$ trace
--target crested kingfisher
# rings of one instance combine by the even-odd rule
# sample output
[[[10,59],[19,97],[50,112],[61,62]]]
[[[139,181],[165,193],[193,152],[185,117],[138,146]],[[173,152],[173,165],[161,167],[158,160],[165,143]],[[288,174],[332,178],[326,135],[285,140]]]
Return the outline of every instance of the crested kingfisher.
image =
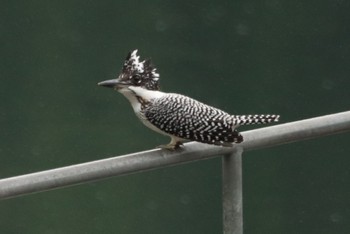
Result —
[[[243,142],[243,136],[235,129],[241,125],[260,124],[265,124],[273,122],[278,122],[279,116],[274,114],[232,115],[225,112],[217,108],[213,107],[181,94],[172,93],[168,93],[160,91],[159,82],[160,76],[156,69],[152,64],[150,59],[140,61],[140,57],[137,54],[137,49],[127,55],[120,74],[117,79],[103,81],[98,83],[99,86],[109,87],[114,89],[121,93],[129,100],[136,115],[146,126],[159,133],[169,136],[171,139],[170,144],[158,146],[171,150],[178,149],[185,141],[195,141],[203,143],[225,146],[232,146],[232,143],[239,143]]]

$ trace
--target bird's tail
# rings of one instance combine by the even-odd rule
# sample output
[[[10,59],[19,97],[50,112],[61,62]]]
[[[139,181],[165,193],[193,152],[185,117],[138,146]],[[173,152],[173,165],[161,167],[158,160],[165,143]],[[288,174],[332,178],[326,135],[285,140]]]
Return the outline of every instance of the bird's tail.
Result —
[[[262,124],[266,124],[274,122],[278,122],[280,116],[278,115],[273,115],[267,114],[265,115],[233,115],[234,125],[243,125]]]

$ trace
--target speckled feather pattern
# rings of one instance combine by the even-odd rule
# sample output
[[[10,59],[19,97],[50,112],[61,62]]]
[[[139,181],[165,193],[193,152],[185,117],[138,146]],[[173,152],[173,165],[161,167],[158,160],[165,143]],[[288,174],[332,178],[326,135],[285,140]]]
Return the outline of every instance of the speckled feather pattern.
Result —
[[[243,141],[243,138],[241,134],[234,129],[240,125],[247,124],[269,123],[275,120],[276,116],[272,115],[262,116],[262,117],[254,115],[240,116],[233,116],[223,111],[182,95],[170,93],[161,98],[154,99],[142,108],[142,113],[146,119],[158,128],[167,133],[188,140],[198,141],[204,143],[219,145],[226,145],[232,143],[239,143]]]

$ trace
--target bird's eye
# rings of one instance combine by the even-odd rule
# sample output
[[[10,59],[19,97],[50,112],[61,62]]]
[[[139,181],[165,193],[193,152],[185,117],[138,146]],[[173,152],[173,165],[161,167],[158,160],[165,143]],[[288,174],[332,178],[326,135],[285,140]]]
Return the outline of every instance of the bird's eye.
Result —
[[[140,75],[137,74],[132,76],[133,80],[137,83],[141,83],[141,79]]]

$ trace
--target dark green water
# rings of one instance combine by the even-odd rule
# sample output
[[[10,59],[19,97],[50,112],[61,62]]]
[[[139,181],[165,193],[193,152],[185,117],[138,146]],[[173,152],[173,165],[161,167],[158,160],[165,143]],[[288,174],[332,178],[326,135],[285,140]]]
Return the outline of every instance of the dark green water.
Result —
[[[137,47],[143,57],[152,57],[161,75],[162,90],[185,94],[234,114],[253,113],[276,113],[282,116],[281,121],[286,122],[349,110],[350,104],[350,2],[339,0],[310,1],[302,2],[268,0],[263,1],[93,1],[3,1],[0,10],[0,49],[1,53],[0,72],[0,177],[4,178],[149,149],[157,145],[166,143],[168,139],[149,130],[138,121],[126,99],[116,92],[96,86],[97,82],[116,77],[128,51]],[[140,174],[116,178],[89,184],[7,200],[0,201],[0,233],[221,233],[221,160],[216,159]],[[349,133],[246,153],[243,160],[244,186],[244,233],[350,233],[350,158]]]

